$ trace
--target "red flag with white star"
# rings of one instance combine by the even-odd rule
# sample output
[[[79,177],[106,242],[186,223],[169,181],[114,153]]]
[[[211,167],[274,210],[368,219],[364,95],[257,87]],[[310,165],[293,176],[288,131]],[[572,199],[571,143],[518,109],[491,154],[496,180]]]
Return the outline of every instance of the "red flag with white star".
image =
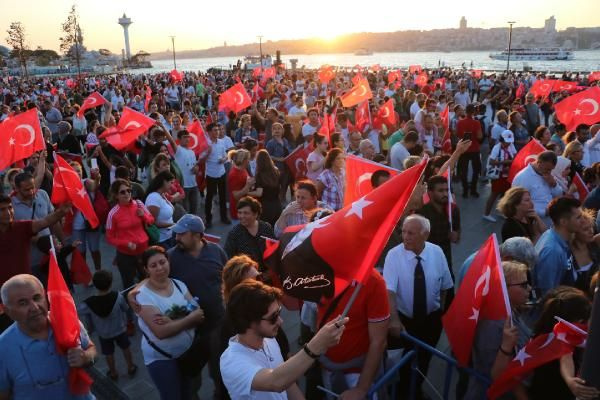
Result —
[[[378,170],[384,170],[389,172],[393,178],[399,172],[394,169],[358,156],[352,155],[346,155],[346,181],[344,197],[344,206],[345,206],[366,195],[372,191],[373,187],[371,183],[371,177],[374,172]]]
[[[504,370],[502,374],[497,378],[489,388],[487,392],[488,397],[493,400],[510,390],[524,379],[536,368],[540,366],[548,363],[574,351],[575,347],[584,345],[587,337],[587,333],[580,324],[573,324],[556,317],[559,321],[551,333],[540,335],[529,341],[526,346],[522,348]]]
[[[357,108],[355,112],[355,126],[358,131],[363,132],[366,126],[370,124],[369,117],[369,106],[368,101],[363,101]]]
[[[581,176],[576,172],[573,178],[573,184],[576,186],[578,195],[578,199],[582,204],[590,193],[588,188]]]
[[[383,125],[386,125],[388,129],[393,131],[395,129],[397,120],[393,101],[394,100],[390,99],[380,107],[375,118],[374,119],[373,124],[376,129],[381,129]]]
[[[93,92],[92,94],[87,97],[84,101],[77,114],[78,117],[82,117],[86,110],[94,108],[103,104],[107,103],[106,99],[101,95],[97,92]]]
[[[366,79],[360,79],[352,88],[340,97],[341,102],[344,107],[351,107],[364,101],[372,98],[373,96],[370,88],[369,83]]]
[[[525,145],[516,155],[510,167],[508,176],[507,180],[511,183],[516,175],[529,164],[533,162],[537,159],[537,155],[541,153],[546,150],[542,144],[535,139],[533,139]]]
[[[237,113],[249,107],[253,103],[245,88],[243,84],[238,82],[226,91],[221,94],[220,103],[224,100],[225,106],[236,113]],[[221,103],[218,107],[221,108]]]
[[[577,83],[575,82],[560,80],[556,80],[553,85],[552,90],[552,92],[559,92],[564,91],[572,93],[577,91]]]
[[[478,251],[453,300],[450,307],[442,319],[443,325],[453,352],[459,363],[464,366],[468,365],[475,335],[477,324],[480,319],[495,320],[504,320],[511,315],[511,311],[504,279],[496,236],[492,234]]]
[[[206,135],[199,120],[195,120],[185,128],[190,135],[192,142],[189,148],[191,150],[197,155],[201,154],[208,149],[209,145],[207,140]]]
[[[532,86],[529,91],[531,93],[537,98],[540,97],[545,98],[550,95],[553,87],[556,80],[552,79],[547,79],[543,80],[537,80]]]
[[[100,138],[106,138],[107,142],[113,146],[116,150],[121,150],[131,145],[139,136],[143,134],[157,122],[149,117],[128,107],[125,107],[122,113],[121,117],[117,126],[108,129],[100,135]]]
[[[0,171],[14,163],[29,157],[34,153],[45,149],[45,142],[42,134],[38,116],[38,111],[36,107],[24,112],[10,117],[0,124]]]
[[[428,79],[428,75],[426,72],[422,72],[416,77],[415,82],[415,84],[421,88],[422,88],[427,85]]]
[[[354,281],[364,283],[369,276],[392,232],[398,222],[415,187],[422,175],[428,161],[426,157],[422,162],[394,177],[388,182],[329,216],[306,225],[290,239],[282,250],[280,274],[283,290],[292,296],[305,300],[318,301],[324,297],[329,298],[337,297]]]
[[[446,90],[446,78],[439,78],[434,80],[434,85],[439,85],[441,90]]]
[[[67,202],[71,202],[83,215],[90,224],[92,228],[96,228],[99,222],[87,192],[78,173],[59,155],[55,154],[55,158],[53,188],[51,198],[52,204],[59,204]]]
[[[596,86],[572,95],[555,104],[556,115],[560,121],[565,124],[567,130],[574,130],[580,124],[584,124],[591,125],[600,122],[600,87]]]
[[[300,146],[287,156],[284,161],[290,170],[292,176],[296,181],[301,180],[306,178],[307,171],[307,167],[306,160],[311,151],[309,147]]]

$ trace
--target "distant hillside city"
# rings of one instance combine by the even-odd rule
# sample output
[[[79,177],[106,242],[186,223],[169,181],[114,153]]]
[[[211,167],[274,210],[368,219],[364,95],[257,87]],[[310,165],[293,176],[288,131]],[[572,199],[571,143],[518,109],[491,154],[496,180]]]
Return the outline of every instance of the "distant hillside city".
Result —
[[[292,40],[267,41],[262,43],[263,54],[274,54],[277,49],[286,54],[352,53],[360,49],[367,49],[374,52],[451,51],[466,51],[501,50],[507,47],[508,35],[508,26],[488,29],[468,27],[466,18],[462,16],[457,29],[438,29],[426,31],[415,30],[380,33],[358,33],[343,35],[333,42],[315,38]],[[556,31],[556,18],[552,16],[546,20],[543,28],[513,26],[512,47],[562,47],[574,49],[600,49],[600,27],[590,28],[578,28],[570,27],[561,31]],[[231,56],[243,56],[251,54],[258,54],[259,47],[258,43],[231,46],[225,45],[202,50],[177,51],[178,58],[187,58]],[[172,57],[171,50],[151,54],[151,59],[166,59]]]

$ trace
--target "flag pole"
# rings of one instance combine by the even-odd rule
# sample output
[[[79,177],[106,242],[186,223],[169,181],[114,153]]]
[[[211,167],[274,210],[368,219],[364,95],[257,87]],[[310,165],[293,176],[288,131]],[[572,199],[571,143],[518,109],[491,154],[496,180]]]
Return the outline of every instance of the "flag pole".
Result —
[[[362,283],[356,281],[356,285],[352,294],[341,315],[339,318],[340,320],[345,318],[348,314],[350,309],[355,301],[363,285]]]
[[[587,386],[591,386],[596,388],[600,388],[600,370],[598,367],[598,363],[600,359],[600,280],[598,280],[594,293],[590,325],[589,323],[588,335],[583,356],[583,360],[581,370],[581,376],[585,381]]]

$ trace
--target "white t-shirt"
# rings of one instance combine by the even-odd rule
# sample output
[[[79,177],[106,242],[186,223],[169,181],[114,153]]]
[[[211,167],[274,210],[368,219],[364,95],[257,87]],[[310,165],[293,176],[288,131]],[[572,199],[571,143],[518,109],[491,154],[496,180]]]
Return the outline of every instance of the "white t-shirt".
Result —
[[[145,203],[146,207],[155,206],[159,208],[159,213],[156,219],[156,222],[161,223],[173,223],[173,212],[174,208],[172,204],[158,192],[151,192],[147,197]],[[159,241],[162,242],[171,238],[172,236],[172,228],[159,228],[160,233],[160,237]]]
[[[414,101],[410,107],[409,110],[412,119],[413,119],[421,108],[418,103],[417,101]]]
[[[188,302],[183,295],[188,292],[187,286],[181,281],[173,279],[177,284],[181,290],[178,290],[174,283],[172,286],[173,291],[170,296],[164,297],[147,288],[146,284],[142,285],[136,299],[140,305],[154,306],[159,310],[161,314],[167,314],[170,309],[175,305],[182,306],[186,306]],[[170,354],[175,358],[180,356],[191,346],[194,336],[194,329],[189,329],[185,330],[173,336],[163,339],[158,339],[142,319],[138,317],[138,324],[140,328],[152,342],[162,350]],[[169,359],[152,348],[148,343],[145,337],[142,337],[141,346],[145,365],[148,365],[157,360],[167,360]]]
[[[323,170],[323,166],[318,170],[315,172],[311,171],[309,167],[308,166],[311,162],[317,162],[317,163],[325,159],[325,158],[322,154],[312,151],[308,156],[306,160],[307,164],[307,179],[308,178],[314,182],[316,182],[317,178]]]
[[[471,101],[470,96],[467,90],[464,93],[458,92],[454,95],[455,105],[461,105],[464,109]]]
[[[293,116],[304,115],[306,114],[306,110],[302,107],[301,107],[294,106],[290,108],[288,112],[288,115]]]
[[[302,126],[302,133],[303,137],[311,136],[317,131],[317,127],[315,127],[311,125],[308,123],[307,123]]]
[[[165,93],[168,101],[178,101],[178,95],[179,95],[178,91],[175,87],[171,87],[166,89]]]
[[[263,342],[263,348],[258,350],[251,349],[238,342],[236,335],[230,339],[228,347],[221,356],[220,361],[220,367],[222,378],[232,400],[288,400],[287,394],[285,391],[281,393],[256,391],[252,390],[252,382],[256,374],[263,369],[273,369],[283,363],[283,360],[279,346],[277,342],[274,338],[265,338]]]
[[[175,159],[181,170],[183,179],[183,188],[192,188],[197,186],[195,174],[191,171],[197,163],[195,152],[182,146],[177,146],[175,154]]]
[[[404,170],[403,161],[411,155],[401,142],[396,142],[392,147],[390,151],[390,159],[392,168],[395,168],[399,170]]]
[[[206,176],[213,178],[219,178],[225,174],[225,165],[218,160],[222,159],[226,154],[226,147],[225,143],[223,139],[217,139],[216,143],[213,143],[210,139],[208,143],[211,147],[211,151],[206,160]]]

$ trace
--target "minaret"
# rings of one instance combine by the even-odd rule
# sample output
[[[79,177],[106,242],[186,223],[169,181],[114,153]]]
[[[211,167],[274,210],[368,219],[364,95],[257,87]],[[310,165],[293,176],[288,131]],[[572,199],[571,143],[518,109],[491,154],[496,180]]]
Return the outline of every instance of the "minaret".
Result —
[[[127,62],[131,60],[131,56],[129,40],[128,28],[132,23],[131,19],[127,17],[124,12],[123,17],[119,18],[118,23],[123,27],[125,43],[125,50]]]

